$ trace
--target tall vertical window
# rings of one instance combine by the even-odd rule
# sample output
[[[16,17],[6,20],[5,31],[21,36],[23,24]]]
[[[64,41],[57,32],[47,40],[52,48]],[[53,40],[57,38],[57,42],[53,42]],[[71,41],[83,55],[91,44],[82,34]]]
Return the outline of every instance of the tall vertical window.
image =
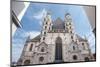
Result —
[[[47,20],[46,23],[47,25]]]
[[[45,26],[45,29],[47,29],[47,26]]]
[[[44,32],[44,35],[46,35],[46,32]]]
[[[44,52],[44,47],[42,47],[41,50],[41,52]]]
[[[75,50],[75,46],[73,46],[73,50]]]
[[[72,31],[69,32],[72,33]]]
[[[45,40],[45,37],[43,37],[43,40]]]
[[[73,36],[71,36],[71,39],[73,39]]]
[[[50,31],[50,26],[49,29]]]
[[[84,43],[82,43],[83,49],[85,49],[85,47]]]
[[[71,25],[70,28],[71,30]]]
[[[29,50],[30,51],[32,51],[33,45],[32,43]]]

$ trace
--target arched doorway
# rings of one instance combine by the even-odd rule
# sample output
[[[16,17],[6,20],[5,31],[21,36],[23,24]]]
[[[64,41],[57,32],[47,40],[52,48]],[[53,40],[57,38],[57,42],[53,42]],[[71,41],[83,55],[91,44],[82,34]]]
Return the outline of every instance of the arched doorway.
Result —
[[[57,37],[56,40],[55,45],[56,43],[55,50],[55,63],[63,62],[62,61],[62,39],[59,37]]]
[[[42,62],[43,62],[44,58],[45,57],[40,56],[42,57],[39,57],[39,61]]]
[[[77,60],[77,56],[75,55],[73,55],[73,60]]]
[[[87,62],[89,61],[89,58],[87,57],[86,56],[84,60]]]
[[[25,60],[24,63],[24,65],[29,65],[30,64],[30,60]]]

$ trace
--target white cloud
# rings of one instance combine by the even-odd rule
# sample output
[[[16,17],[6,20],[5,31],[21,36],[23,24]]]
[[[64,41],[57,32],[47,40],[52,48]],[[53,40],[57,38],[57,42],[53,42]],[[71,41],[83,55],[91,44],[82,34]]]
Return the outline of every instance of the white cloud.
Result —
[[[37,12],[34,16],[33,14],[33,18],[38,19],[36,20],[40,20],[39,21],[40,26],[42,23],[42,19],[46,16],[47,12],[46,9],[42,9],[44,10]]]

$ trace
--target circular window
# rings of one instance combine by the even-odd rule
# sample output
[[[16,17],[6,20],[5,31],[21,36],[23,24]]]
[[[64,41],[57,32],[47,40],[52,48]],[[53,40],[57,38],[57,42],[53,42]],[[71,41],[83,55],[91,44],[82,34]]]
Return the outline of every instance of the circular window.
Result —
[[[40,57],[39,60],[40,61],[42,62],[44,59],[44,57]]]
[[[84,46],[84,43],[81,44]]]
[[[77,60],[77,56],[75,54],[73,57],[74,60]]]

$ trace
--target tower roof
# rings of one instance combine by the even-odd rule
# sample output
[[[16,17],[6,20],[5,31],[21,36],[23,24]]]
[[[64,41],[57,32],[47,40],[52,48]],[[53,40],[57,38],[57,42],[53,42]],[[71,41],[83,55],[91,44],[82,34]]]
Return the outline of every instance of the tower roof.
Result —
[[[53,22],[53,29],[64,29],[64,21],[60,18],[59,17],[54,21]]]
[[[40,33],[39,35],[29,41],[40,41]]]
[[[65,16],[70,15],[70,13],[66,13]]]

